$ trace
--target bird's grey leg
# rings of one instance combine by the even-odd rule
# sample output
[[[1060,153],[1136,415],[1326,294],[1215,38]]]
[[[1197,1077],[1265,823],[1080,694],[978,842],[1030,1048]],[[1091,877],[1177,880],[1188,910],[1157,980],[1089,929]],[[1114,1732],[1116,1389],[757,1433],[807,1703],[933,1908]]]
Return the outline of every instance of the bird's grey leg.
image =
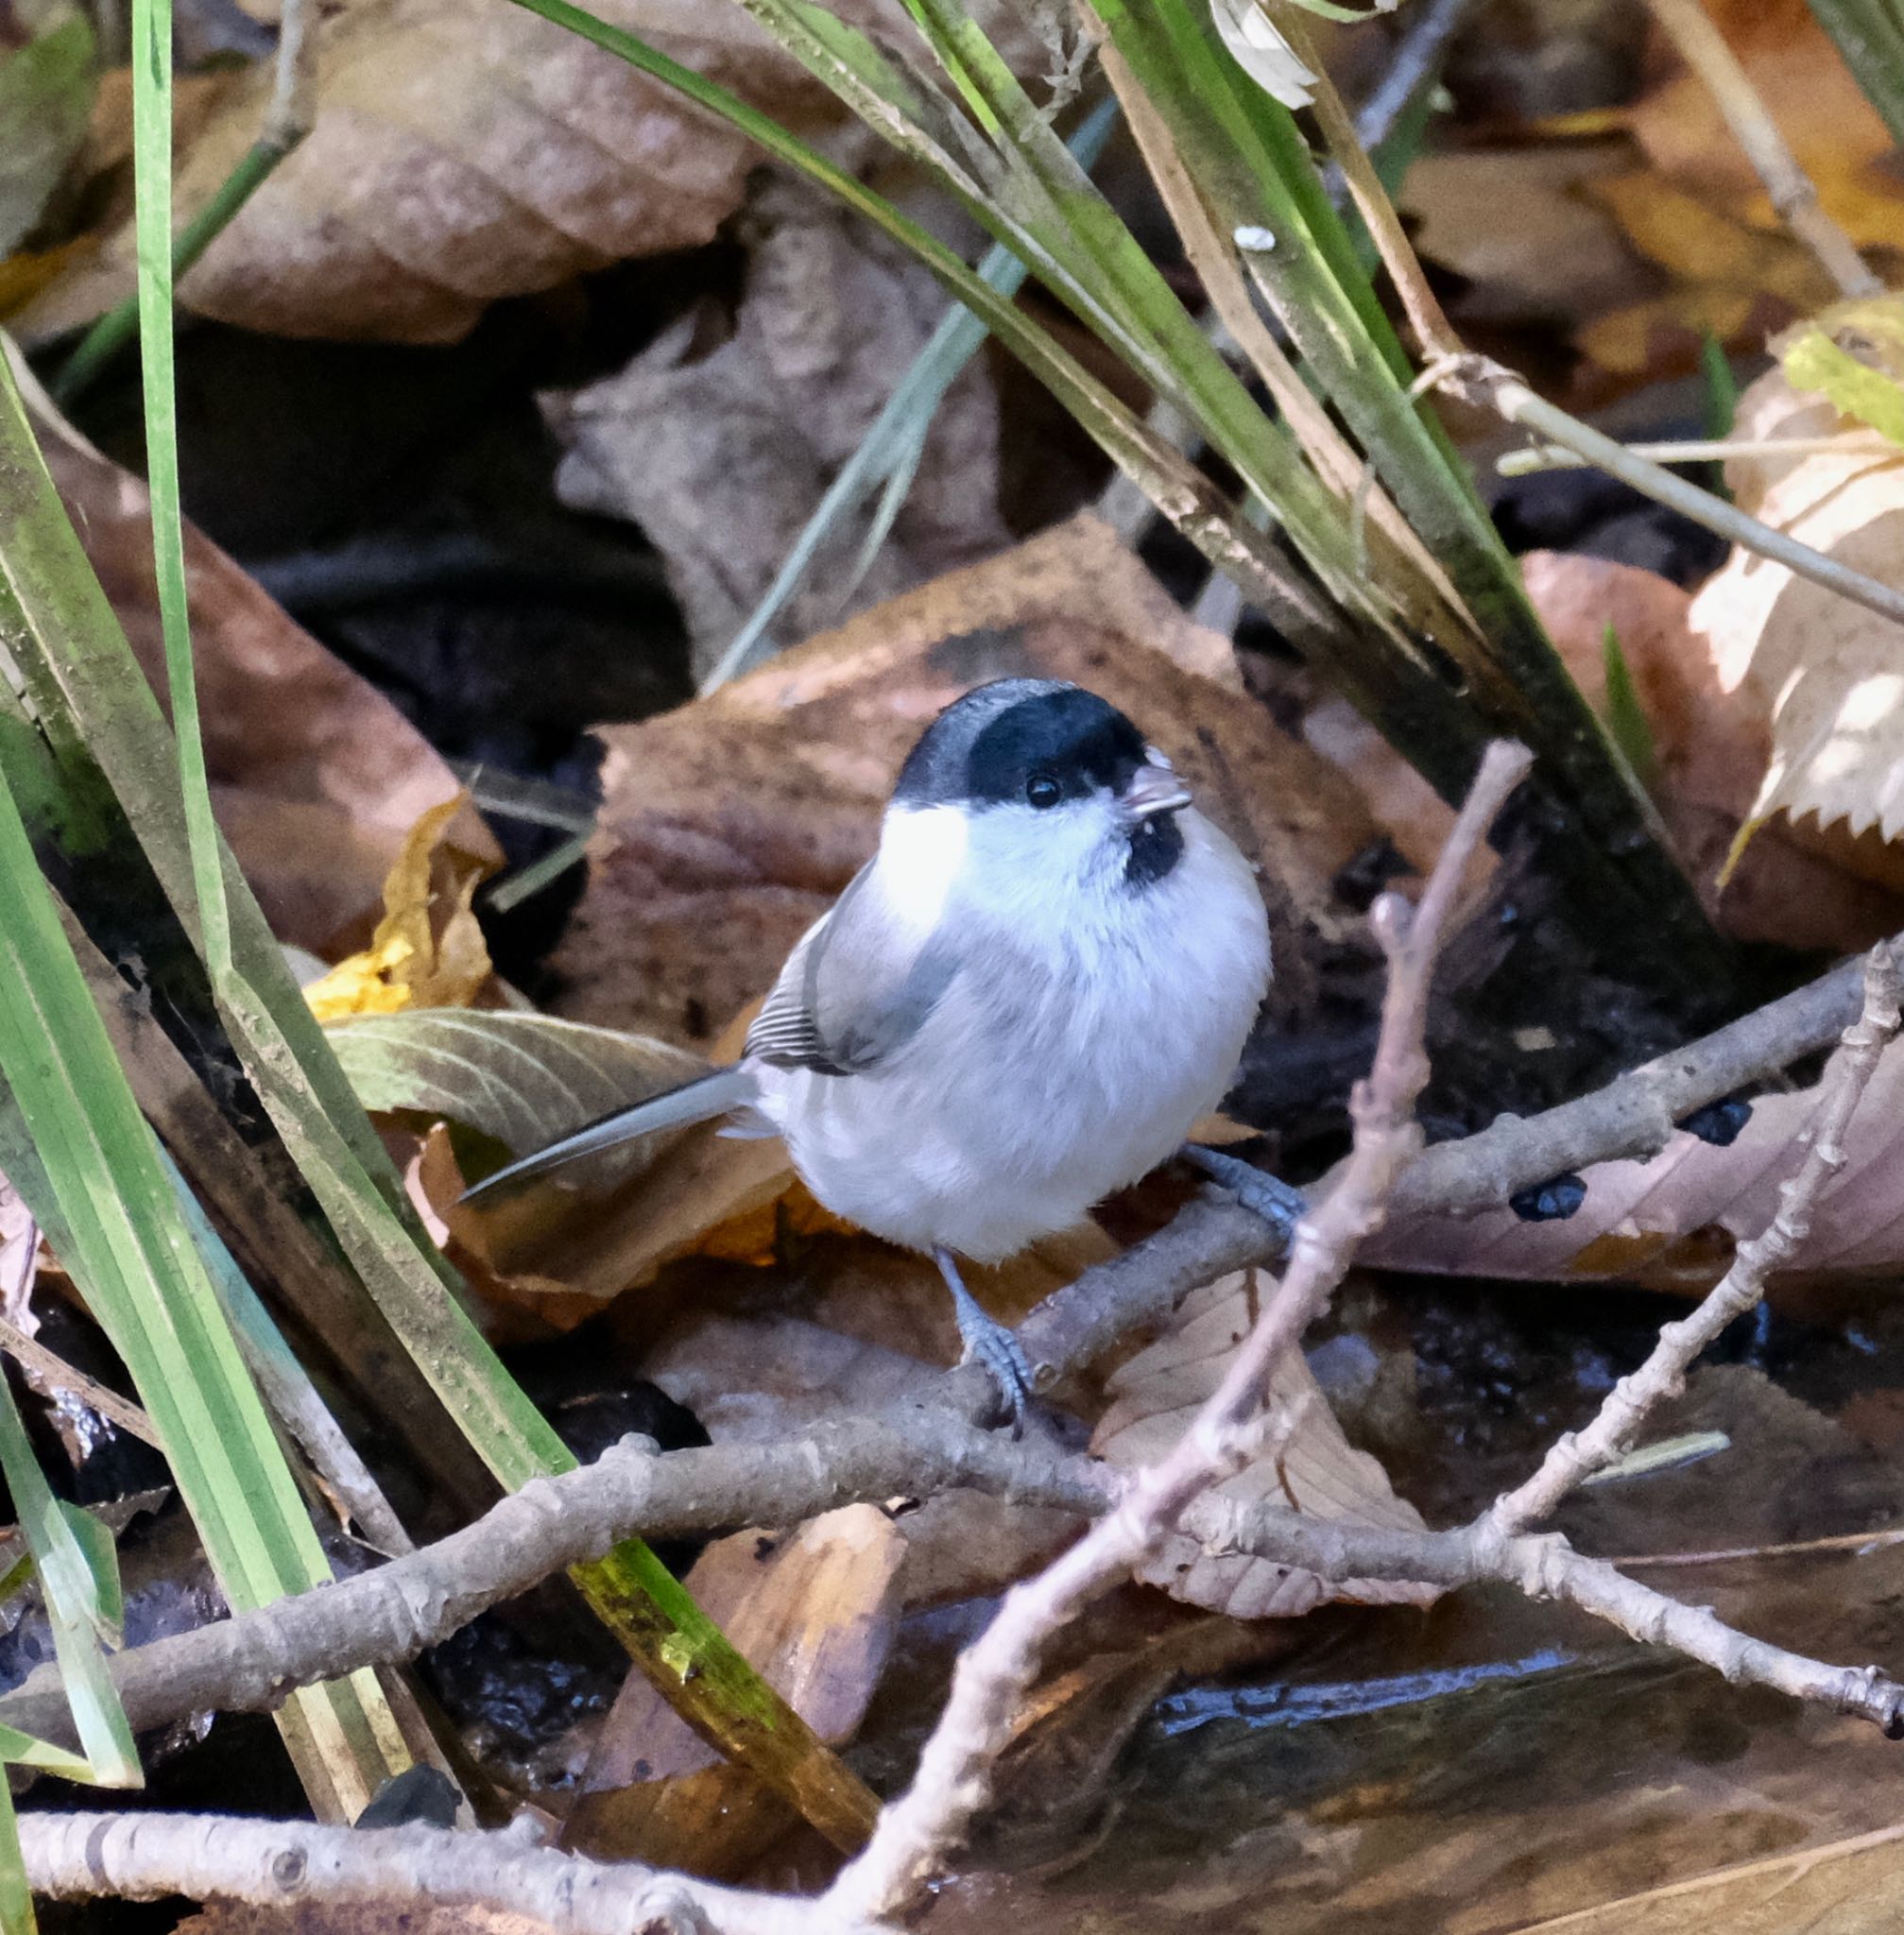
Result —
[[[1032,1373],[1027,1360],[1011,1328],[992,1318],[979,1304],[964,1283],[954,1258],[944,1247],[935,1247],[933,1255],[954,1302],[957,1326],[965,1346],[961,1361],[977,1361],[989,1373],[1011,1411],[1015,1431],[1022,1428],[1027,1404],[1032,1395]]]
[[[1303,1193],[1272,1174],[1226,1153],[1188,1142],[1180,1152],[1183,1157],[1232,1193],[1242,1205],[1271,1226],[1286,1251],[1296,1223],[1309,1207]]]

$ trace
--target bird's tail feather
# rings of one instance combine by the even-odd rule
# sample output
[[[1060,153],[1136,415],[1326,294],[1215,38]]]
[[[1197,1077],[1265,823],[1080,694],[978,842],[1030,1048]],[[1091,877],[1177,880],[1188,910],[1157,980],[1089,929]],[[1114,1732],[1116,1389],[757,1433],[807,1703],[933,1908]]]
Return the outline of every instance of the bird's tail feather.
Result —
[[[466,1203],[544,1173],[572,1161],[660,1131],[711,1120],[752,1101],[758,1088],[754,1072],[744,1066],[721,1068],[689,1082],[603,1116],[542,1149],[509,1163],[466,1191],[460,1200]]]

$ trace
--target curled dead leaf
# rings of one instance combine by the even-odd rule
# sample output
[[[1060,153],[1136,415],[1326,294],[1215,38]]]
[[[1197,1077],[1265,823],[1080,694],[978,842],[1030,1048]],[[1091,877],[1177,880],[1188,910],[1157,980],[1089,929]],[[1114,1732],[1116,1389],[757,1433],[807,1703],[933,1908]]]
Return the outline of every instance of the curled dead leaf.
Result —
[[[1255,1323],[1263,1291],[1255,1271],[1228,1276],[1190,1294],[1178,1308],[1167,1333],[1120,1368],[1108,1382],[1113,1401],[1091,1440],[1093,1452],[1129,1469],[1156,1462],[1170,1450],[1220,1381],[1235,1351]],[[1414,1507],[1395,1495],[1378,1460],[1349,1446],[1302,1356],[1290,1352],[1272,1372],[1265,1407],[1288,1422],[1282,1445],[1216,1488],[1216,1496],[1243,1504],[1278,1502],[1306,1516],[1416,1531],[1423,1523]],[[1433,1587],[1386,1581],[1331,1581],[1248,1554],[1211,1553],[1182,1534],[1172,1536],[1137,1576],[1184,1601],[1244,1618],[1294,1617],[1329,1601],[1425,1604],[1437,1596]]]
[[[385,913],[367,949],[347,958],[303,992],[319,1020],[335,1021],[353,1015],[391,1015],[407,1008],[469,1006],[491,974],[487,946],[472,904],[475,890],[495,868],[487,855],[471,852],[449,836],[467,801],[461,793],[424,813],[413,828],[384,886]]]
[[[697,676],[709,673],[788,557],[832,476],[849,457],[945,313],[944,290],[900,248],[815,188],[768,175],[750,196],[745,226],[750,244],[746,286],[730,334],[711,351],[699,340],[695,314],[682,318],[614,375],[544,403],[564,454],[555,481],[566,504],[635,522],[661,555],[690,629]],[[935,410],[902,507],[849,603],[842,595],[864,533],[850,521],[830,539],[782,613],[781,636],[799,637],[938,572],[1002,549],[1008,537],[997,508],[998,406],[983,361],[968,364]]]
[[[1809,949],[1857,950],[1904,925],[1897,895],[1779,822],[1765,830],[1722,885],[1723,868],[1764,775],[1772,740],[1763,708],[1724,684],[1706,640],[1693,631],[1690,594],[1656,574],[1637,568],[1576,554],[1532,553],[1521,560],[1526,588],[1570,674],[1598,711],[1606,711],[1604,634],[1612,627],[1654,741],[1654,793],[1676,851],[1713,916],[1728,933],[1741,939]]]

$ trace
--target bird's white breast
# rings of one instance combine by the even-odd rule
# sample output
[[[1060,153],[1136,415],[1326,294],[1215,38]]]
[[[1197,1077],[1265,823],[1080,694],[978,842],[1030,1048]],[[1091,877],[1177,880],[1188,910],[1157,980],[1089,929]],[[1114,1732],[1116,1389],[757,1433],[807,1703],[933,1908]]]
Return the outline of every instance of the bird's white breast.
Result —
[[[966,961],[918,1032],[873,1070],[845,1077],[763,1068],[760,1110],[785,1137],[797,1170],[822,1204],[876,1234],[920,1250],[941,1245],[979,1261],[995,1260],[1082,1219],[1095,1203],[1165,1159],[1226,1090],[1269,977],[1269,941],[1262,901],[1248,866],[1226,837],[1192,810],[1179,814],[1185,851],[1166,877],[1136,891],[1119,880],[1057,916],[1036,870],[985,865],[979,878],[1007,885],[979,900],[950,884],[949,854],[915,852],[904,842],[953,839],[946,825],[902,830],[900,844],[883,843],[879,866],[903,858],[908,878],[892,882],[896,901],[916,918],[956,920]]]

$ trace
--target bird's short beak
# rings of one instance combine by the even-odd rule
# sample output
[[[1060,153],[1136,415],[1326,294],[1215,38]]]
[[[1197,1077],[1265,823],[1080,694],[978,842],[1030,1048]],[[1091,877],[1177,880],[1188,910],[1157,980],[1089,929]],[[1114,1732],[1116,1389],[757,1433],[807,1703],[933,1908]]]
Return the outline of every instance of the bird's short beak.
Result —
[[[1135,817],[1141,818],[1183,808],[1191,803],[1192,796],[1178,776],[1167,766],[1147,762],[1138,768],[1123,794],[1122,804]]]

